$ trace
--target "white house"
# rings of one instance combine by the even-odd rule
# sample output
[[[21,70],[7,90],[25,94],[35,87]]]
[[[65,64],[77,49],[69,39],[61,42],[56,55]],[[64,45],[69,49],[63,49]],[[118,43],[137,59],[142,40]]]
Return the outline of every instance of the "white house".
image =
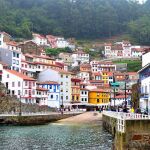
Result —
[[[63,70],[51,69],[47,69],[45,70],[40,73],[39,74],[38,80],[39,82],[50,81],[48,80],[58,82],[60,85],[60,103],[62,106],[63,104],[65,108],[66,107],[70,106],[71,98],[71,73]]]
[[[77,66],[83,63],[89,63],[89,54],[86,53],[82,51],[78,51],[72,54],[72,62],[73,60],[72,66]]]
[[[58,37],[56,42],[57,48],[62,48],[69,47],[69,43],[62,37]]]
[[[32,34],[33,38],[33,42],[34,42],[38,45],[44,46],[48,46],[47,39],[45,36],[38,34],[34,33]]]
[[[4,84],[7,89],[7,94],[14,95],[18,98],[21,98],[21,101],[24,103],[36,103],[36,80],[32,78],[30,78],[27,76],[23,75],[23,74],[13,70],[8,70],[4,69],[3,71],[2,78],[2,83],[4,83]]]
[[[0,60],[5,63],[9,65],[12,70],[15,70],[20,72],[21,70],[21,49],[19,48],[17,43],[15,42],[7,42],[2,49],[1,47],[0,50],[0,55],[1,53],[0,58]]]
[[[86,90],[86,85],[88,84],[82,83],[80,85],[80,100],[81,104],[85,105],[88,104],[88,94],[89,90],[87,88]]]
[[[85,71],[81,71],[77,73],[77,77],[79,77],[81,79],[88,81],[90,80],[90,72]]]
[[[150,52],[143,54],[142,57],[142,67],[146,66],[149,62],[150,64]]]
[[[146,65],[138,72],[139,74],[141,86],[141,91],[140,104],[140,108],[143,110],[147,110],[150,115],[150,63],[149,63]]]
[[[50,81],[47,81],[43,82],[39,82],[38,85],[41,89],[42,88],[47,89],[48,95],[47,105],[50,107],[56,108],[60,108],[60,104],[61,106],[60,101],[60,84],[56,83],[58,82]]]
[[[135,58],[140,58],[142,56],[143,52],[143,48],[131,48],[132,57]]]
[[[48,90],[45,88],[44,88],[37,86],[36,91],[36,103],[41,106],[48,106]]]

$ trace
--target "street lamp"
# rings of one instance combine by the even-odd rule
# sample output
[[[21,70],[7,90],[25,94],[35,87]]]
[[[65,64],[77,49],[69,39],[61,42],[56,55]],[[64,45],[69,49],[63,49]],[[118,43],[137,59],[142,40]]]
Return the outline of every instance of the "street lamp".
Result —
[[[129,77],[126,73],[125,78],[125,110],[127,110],[127,95],[126,90],[127,86],[126,88],[126,83]]]

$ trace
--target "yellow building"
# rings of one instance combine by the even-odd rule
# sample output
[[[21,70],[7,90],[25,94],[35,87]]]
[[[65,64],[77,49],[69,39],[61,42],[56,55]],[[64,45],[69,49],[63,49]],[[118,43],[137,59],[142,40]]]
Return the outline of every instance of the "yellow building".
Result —
[[[108,84],[109,83],[109,79],[108,72],[106,71],[102,71],[101,75],[102,77],[103,82],[104,80],[104,84]]]
[[[102,104],[107,105],[109,103],[110,99],[110,93],[103,89],[93,89],[95,90],[90,90],[89,93],[89,104],[101,104],[104,105]]]

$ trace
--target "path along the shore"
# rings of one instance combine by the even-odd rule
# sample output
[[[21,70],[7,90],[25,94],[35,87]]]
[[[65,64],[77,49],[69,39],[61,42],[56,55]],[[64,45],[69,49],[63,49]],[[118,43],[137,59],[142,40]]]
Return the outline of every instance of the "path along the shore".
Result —
[[[67,124],[92,124],[90,123],[95,124],[100,123],[102,120],[102,113],[91,111],[93,112],[86,112],[82,114],[75,116],[64,119],[58,121],[58,123]]]

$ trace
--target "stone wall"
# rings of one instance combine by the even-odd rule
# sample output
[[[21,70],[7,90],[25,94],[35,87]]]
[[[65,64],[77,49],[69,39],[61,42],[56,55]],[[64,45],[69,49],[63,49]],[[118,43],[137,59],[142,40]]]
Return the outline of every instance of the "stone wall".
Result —
[[[125,123],[125,133],[117,131],[117,119],[104,115],[103,116],[103,127],[108,131],[114,136],[114,140],[113,149],[116,150],[150,150],[150,120],[126,120]]]

